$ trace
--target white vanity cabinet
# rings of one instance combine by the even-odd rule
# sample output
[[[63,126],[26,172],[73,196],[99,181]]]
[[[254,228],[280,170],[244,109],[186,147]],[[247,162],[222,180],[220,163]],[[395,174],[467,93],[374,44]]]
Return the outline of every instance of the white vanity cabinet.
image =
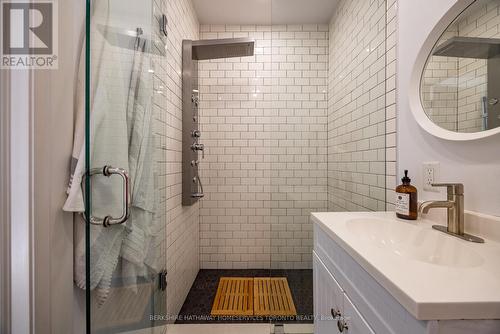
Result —
[[[315,330],[315,334],[349,333],[354,334],[375,334],[341,288],[337,282],[319,258],[315,252],[313,256],[314,290]]]
[[[342,232],[341,218],[337,224],[325,224],[318,218],[313,215],[314,231],[314,246],[313,257],[315,334],[466,334],[500,334],[500,320],[496,319],[476,320],[435,320],[419,320],[414,316],[383,286],[378,282],[388,278],[376,274],[377,270],[358,253],[357,260],[345,250],[353,244],[348,244]],[[422,278],[417,276],[407,277],[412,286],[426,288],[420,285]],[[455,306],[441,306],[435,309],[439,312],[448,307],[453,310]],[[384,259],[386,264],[392,263],[388,254]],[[375,272],[375,276],[370,275],[369,271]],[[326,214],[319,215],[322,219],[325,215],[329,218]],[[405,270],[404,267],[397,270]],[[374,248],[373,252],[379,251]]]
[[[313,268],[314,279],[315,321],[315,334],[347,333],[352,334],[371,334],[375,333],[388,334],[427,334],[427,322],[416,320],[346,252],[320,227],[315,224],[314,229],[314,250],[313,255],[314,259]],[[338,320],[332,320],[331,308],[338,308],[342,319],[346,321],[348,329],[341,332],[338,327]]]

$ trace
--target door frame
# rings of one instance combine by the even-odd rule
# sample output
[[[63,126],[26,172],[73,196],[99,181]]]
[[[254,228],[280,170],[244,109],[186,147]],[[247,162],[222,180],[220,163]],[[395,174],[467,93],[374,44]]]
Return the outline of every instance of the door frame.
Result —
[[[0,196],[0,217],[2,222],[1,226],[0,267],[2,271],[0,284],[1,296],[1,320],[2,332],[23,334],[34,333],[33,308],[33,267],[32,228],[33,224],[32,205],[32,179],[31,175],[32,167],[31,123],[32,119],[31,78],[31,71],[11,70],[2,70],[0,76],[0,92],[2,96],[0,106],[2,111],[0,117],[0,189],[2,196]]]
[[[10,288],[10,194],[10,132],[9,128],[10,120],[10,73],[5,70],[0,70],[0,195],[0,227],[0,272],[3,273],[0,277],[0,332],[5,333],[10,333],[11,329],[10,312],[10,303],[11,299]]]

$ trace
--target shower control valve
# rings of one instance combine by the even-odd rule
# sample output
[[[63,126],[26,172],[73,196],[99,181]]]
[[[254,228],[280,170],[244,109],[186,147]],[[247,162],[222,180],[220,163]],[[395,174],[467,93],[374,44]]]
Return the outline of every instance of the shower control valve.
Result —
[[[199,130],[193,130],[191,133],[193,138],[197,138],[201,137],[201,131]]]
[[[193,94],[191,99],[195,106],[198,107],[199,103],[199,97]]]
[[[199,160],[192,160],[191,162],[191,166],[194,167],[199,165]]]
[[[194,151],[203,151],[204,149],[204,144],[194,143],[191,145],[191,149]]]
[[[204,144],[194,143],[191,145],[191,149],[194,151],[202,151],[202,157],[204,160]]]

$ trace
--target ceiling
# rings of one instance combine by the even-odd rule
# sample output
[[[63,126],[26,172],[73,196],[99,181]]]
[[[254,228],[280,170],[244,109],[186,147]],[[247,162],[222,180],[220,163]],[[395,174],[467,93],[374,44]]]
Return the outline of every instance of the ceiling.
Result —
[[[281,24],[299,24],[322,23],[328,23],[339,0],[193,0],[200,24],[256,24],[260,25]]]

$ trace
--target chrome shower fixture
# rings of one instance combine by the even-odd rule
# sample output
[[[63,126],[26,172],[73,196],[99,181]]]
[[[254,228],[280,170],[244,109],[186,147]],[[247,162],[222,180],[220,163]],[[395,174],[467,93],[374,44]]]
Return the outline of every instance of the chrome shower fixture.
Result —
[[[205,145],[200,142],[202,134],[199,128],[199,106],[200,100],[198,82],[198,60],[204,60],[236,57],[253,56],[255,40],[247,38],[235,38],[231,39],[199,40],[197,41],[187,40],[183,40],[183,62],[182,77],[183,83],[182,87],[183,95],[183,147],[182,158],[183,162],[182,171],[182,205],[189,206],[193,204],[199,199],[204,197],[203,187],[199,174],[199,153],[202,152],[202,159],[204,159],[205,153]]]

